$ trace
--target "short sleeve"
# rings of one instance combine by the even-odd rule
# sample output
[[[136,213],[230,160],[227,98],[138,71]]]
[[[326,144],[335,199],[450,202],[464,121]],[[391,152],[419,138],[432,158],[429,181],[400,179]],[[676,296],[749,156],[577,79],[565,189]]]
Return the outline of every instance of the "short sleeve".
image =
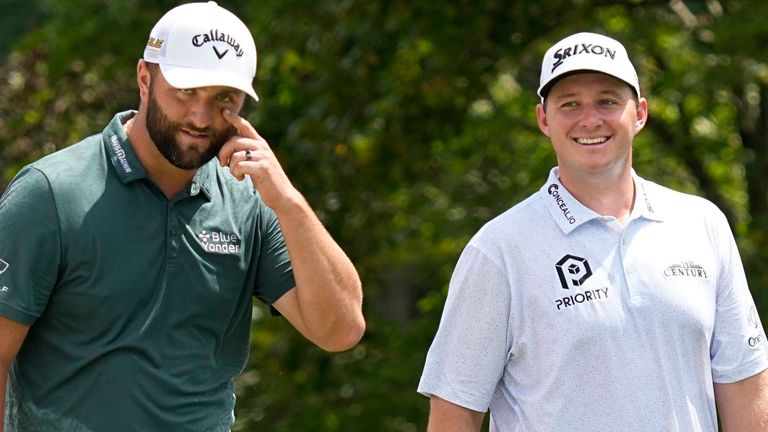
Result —
[[[717,243],[721,249],[721,275],[718,281],[717,291],[715,324],[710,354],[711,358],[713,381],[719,383],[730,383],[750,377],[768,368],[768,350],[765,333],[748,286],[743,266],[736,244],[724,217],[722,217],[717,227]]]
[[[42,314],[56,281],[61,252],[59,224],[53,195],[49,184],[45,176],[35,168],[27,167],[16,176],[0,199],[0,269],[0,315],[29,326]]]
[[[450,282],[448,294],[438,331],[428,352],[418,391],[427,396],[436,395],[443,399],[472,410],[484,412],[488,409],[507,362],[510,349],[509,319],[511,296],[509,283],[504,271],[481,250],[471,244],[462,253]]]
[[[282,232],[277,218],[273,211],[261,203],[261,214],[259,227],[260,233],[260,252],[257,257],[256,280],[256,285],[254,289],[254,295],[267,304],[271,305],[289,290],[295,287],[295,282],[290,259]]]

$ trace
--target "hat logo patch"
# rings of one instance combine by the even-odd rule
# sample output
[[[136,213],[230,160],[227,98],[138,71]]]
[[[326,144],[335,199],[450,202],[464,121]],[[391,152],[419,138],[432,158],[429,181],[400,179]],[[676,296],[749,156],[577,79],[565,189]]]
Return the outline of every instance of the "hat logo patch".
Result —
[[[614,60],[616,56],[616,50],[607,48],[597,44],[591,44],[584,43],[580,44],[577,44],[572,47],[562,48],[558,49],[553,55],[556,60],[553,65],[551,72],[554,72],[559,66],[563,64],[564,60],[571,56],[583,54],[589,54],[603,56],[612,60]]]
[[[240,43],[232,36],[218,30],[212,30],[207,33],[199,34],[192,37],[192,44],[196,47],[201,47],[212,42],[223,42],[229,45],[234,50],[236,57],[241,57],[244,55],[244,51],[241,47]],[[221,59],[228,53],[229,49],[224,50],[223,52],[213,46],[213,49],[218,58]]]
[[[159,49],[160,49],[165,41],[164,39],[152,37],[150,35],[150,37],[147,42],[147,46],[152,48]]]

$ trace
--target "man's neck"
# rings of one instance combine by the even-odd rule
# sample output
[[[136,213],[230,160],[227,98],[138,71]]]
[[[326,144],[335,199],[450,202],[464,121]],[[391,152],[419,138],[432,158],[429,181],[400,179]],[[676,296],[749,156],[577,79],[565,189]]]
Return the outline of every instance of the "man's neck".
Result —
[[[171,199],[186,189],[194,177],[197,170],[185,170],[176,167],[166,160],[164,156],[159,152],[150,137],[146,127],[145,118],[140,111],[138,114],[125,123],[124,127],[128,138],[139,161],[151,179],[161,190],[167,198]]]
[[[602,216],[612,216],[621,221],[627,222],[634,204],[635,198],[635,186],[630,169],[620,175],[610,179],[599,177],[590,178],[578,177],[560,177],[560,181],[579,202]]]

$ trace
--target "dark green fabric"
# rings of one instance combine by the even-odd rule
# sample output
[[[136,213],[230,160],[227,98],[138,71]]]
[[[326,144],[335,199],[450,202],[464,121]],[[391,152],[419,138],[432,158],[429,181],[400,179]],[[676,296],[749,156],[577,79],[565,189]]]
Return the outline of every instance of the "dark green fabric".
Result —
[[[188,190],[171,201],[150,181],[135,156],[121,126],[134,112],[118,113],[104,132],[44,158],[21,170],[0,201],[0,258],[9,265],[0,275],[0,314],[32,327],[11,370],[10,418],[21,423],[11,430],[164,431],[214,431],[230,429],[234,404],[233,377],[242,370],[247,360],[253,295],[270,305],[295,285],[288,254],[274,213],[264,204],[248,179],[240,183],[213,160],[199,170]]]

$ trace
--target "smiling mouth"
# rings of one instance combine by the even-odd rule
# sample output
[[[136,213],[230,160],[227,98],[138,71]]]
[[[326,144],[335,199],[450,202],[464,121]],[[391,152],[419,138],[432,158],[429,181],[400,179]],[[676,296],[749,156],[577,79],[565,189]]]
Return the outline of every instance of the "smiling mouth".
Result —
[[[594,138],[575,138],[574,140],[578,143],[584,145],[595,145],[605,143],[610,138],[606,137],[596,137]]]

